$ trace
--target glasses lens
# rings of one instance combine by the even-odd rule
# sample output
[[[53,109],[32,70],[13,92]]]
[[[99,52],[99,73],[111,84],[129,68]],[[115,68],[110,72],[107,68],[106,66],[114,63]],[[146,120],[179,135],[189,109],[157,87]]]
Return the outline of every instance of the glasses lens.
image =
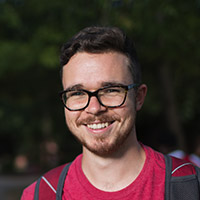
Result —
[[[63,102],[65,105],[65,106],[71,110],[78,110],[83,108],[87,105],[88,101],[88,94],[86,92],[82,91],[68,91],[64,93],[63,94],[62,96]]]
[[[124,88],[120,87],[108,87],[110,88],[105,88],[99,91],[98,96],[102,104],[109,107],[115,107],[119,106],[124,102],[126,95],[126,90]]]
[[[62,100],[65,106],[70,110],[80,110],[85,108],[89,102],[89,98],[92,96],[96,96],[101,104],[102,105],[108,107],[116,107],[121,106],[124,102],[126,97],[127,91],[127,89],[121,86],[111,86],[113,87],[108,87],[101,89],[98,90],[94,92],[84,91],[82,90],[66,91],[63,93],[62,94]]]

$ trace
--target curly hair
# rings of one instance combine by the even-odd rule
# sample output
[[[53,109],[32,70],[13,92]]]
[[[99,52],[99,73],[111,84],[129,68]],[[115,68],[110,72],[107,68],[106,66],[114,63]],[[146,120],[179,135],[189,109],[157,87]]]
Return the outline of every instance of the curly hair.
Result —
[[[137,56],[136,50],[133,41],[129,39],[125,33],[120,29],[116,27],[111,27],[91,26],[93,27],[89,27],[85,28],[78,33],[62,46],[61,51],[60,59],[61,71],[61,77],[62,75],[62,67],[67,64],[72,56],[79,52],[98,53],[112,52],[112,51],[121,53],[128,57],[129,61],[129,66],[128,66],[131,72],[133,79],[135,83],[141,83],[141,71]]]

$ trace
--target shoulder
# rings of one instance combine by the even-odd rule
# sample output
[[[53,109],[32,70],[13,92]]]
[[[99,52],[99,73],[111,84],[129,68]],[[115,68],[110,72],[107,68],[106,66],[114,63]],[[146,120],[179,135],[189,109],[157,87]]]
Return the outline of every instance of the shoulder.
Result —
[[[60,176],[63,171],[63,170],[65,167],[69,166],[67,165],[71,163],[68,163],[61,165],[48,171],[43,175],[41,176],[42,180],[40,184],[41,186],[41,183],[43,188],[43,185],[47,185],[46,184],[51,186],[51,188],[57,188],[57,186],[59,179]],[[21,197],[21,200],[33,200],[34,198],[35,189],[37,181],[35,181],[35,182],[26,188],[24,190]],[[82,155],[80,155],[73,161],[73,165],[81,159]]]
[[[34,198],[34,194],[36,183],[35,181],[34,183],[33,183],[26,188],[24,190],[21,197],[21,200],[33,200]]]
[[[188,162],[184,160],[171,156],[170,156],[172,160],[172,169],[171,173],[173,177],[182,176],[186,176],[196,174],[195,165],[190,162]]]
[[[60,175],[63,169],[67,164],[66,164],[59,166],[48,171],[44,174],[36,181],[32,184],[26,188],[24,190],[22,195],[21,200],[32,200],[34,199],[34,195],[37,182],[39,181],[40,187],[42,184],[42,188],[47,188],[43,186],[46,185],[48,185],[48,187],[53,188],[55,190],[57,187],[58,182],[59,178]]]
[[[165,167],[165,158],[163,154],[155,150],[148,146],[144,145],[141,146],[144,148],[146,155],[148,161],[150,162],[154,162],[154,164],[159,166],[164,169]]]
[[[168,199],[174,199],[172,200],[183,199],[199,199],[199,193],[198,172],[198,168],[191,163],[168,155],[165,155],[166,163],[166,171],[165,192],[165,198]]]

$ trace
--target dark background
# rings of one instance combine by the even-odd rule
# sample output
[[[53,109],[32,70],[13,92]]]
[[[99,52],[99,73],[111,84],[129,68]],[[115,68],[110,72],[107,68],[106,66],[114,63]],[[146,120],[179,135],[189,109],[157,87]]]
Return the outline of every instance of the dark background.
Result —
[[[81,148],[69,132],[65,124],[64,109],[60,101],[58,93],[62,88],[59,73],[59,54],[61,45],[82,28],[92,25],[106,25],[117,26],[123,29],[135,42],[143,72],[143,81],[148,87],[148,94],[143,109],[138,113],[137,124],[137,129],[139,140],[148,145],[165,153],[178,147],[189,153],[194,152],[199,140],[200,122],[200,110],[199,106],[200,98],[200,38],[200,0],[169,0],[165,1],[161,0],[61,0],[54,1],[44,0],[0,0],[0,173],[3,177],[12,176],[19,178],[33,176],[64,162],[72,161],[77,154],[81,152]],[[30,180],[26,180],[24,184],[28,184]]]

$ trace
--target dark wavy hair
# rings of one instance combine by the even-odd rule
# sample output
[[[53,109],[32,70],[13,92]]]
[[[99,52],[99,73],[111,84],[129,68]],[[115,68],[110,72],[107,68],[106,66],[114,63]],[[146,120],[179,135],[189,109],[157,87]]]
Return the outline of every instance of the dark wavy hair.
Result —
[[[61,51],[60,61],[61,69],[61,78],[62,76],[62,70],[63,66],[67,64],[72,56],[79,52],[98,53],[112,52],[112,51],[121,53],[127,56],[129,60],[129,66],[128,66],[131,72],[133,79],[135,83],[141,83],[141,71],[137,56],[136,50],[133,41],[128,38],[126,34],[120,29],[116,27],[111,27],[91,26],[93,27],[89,27],[85,28],[78,33],[62,46]]]

